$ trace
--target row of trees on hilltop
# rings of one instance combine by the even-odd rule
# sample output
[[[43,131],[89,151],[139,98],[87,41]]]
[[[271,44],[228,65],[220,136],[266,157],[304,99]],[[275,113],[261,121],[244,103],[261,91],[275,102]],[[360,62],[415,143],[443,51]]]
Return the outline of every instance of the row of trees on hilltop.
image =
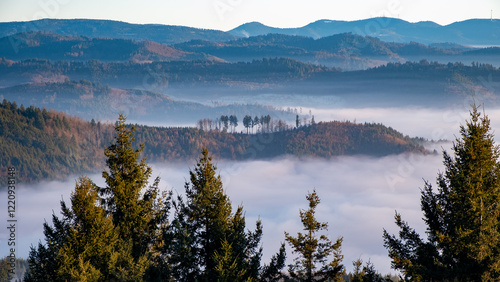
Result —
[[[246,115],[243,117],[242,122],[247,134],[250,134],[250,128],[253,134],[254,132],[254,127],[256,127],[255,133],[264,133],[279,132],[295,128],[289,124],[281,119],[275,120],[269,114],[267,115],[256,116]],[[234,133],[239,121],[236,115],[221,115],[221,117],[214,120],[206,118],[202,119],[197,122],[197,128],[204,131],[210,131],[215,130],[227,132],[229,130]],[[309,114],[311,118],[309,121],[305,116],[301,119],[297,113],[297,109],[292,109],[288,108],[286,111],[290,113],[296,113],[295,129],[301,126],[312,125],[316,123],[314,117],[310,112]]]
[[[198,121],[197,126],[199,129],[205,131],[218,130],[227,132],[229,130],[233,133],[238,125],[238,121],[239,121],[236,115],[231,115],[229,116],[225,115],[221,115],[220,118],[216,118],[215,120],[209,119],[202,119]]]
[[[275,120],[269,115],[261,115],[259,119],[258,115],[253,118],[249,115],[245,115],[242,121],[243,125],[246,129],[248,135],[250,127],[253,133],[254,127],[258,127],[257,128],[256,132],[265,133],[269,133],[278,131],[282,131],[291,129],[292,127],[282,120]],[[205,118],[198,121],[197,128],[204,131],[213,131],[211,130],[230,132],[235,132],[238,125],[239,120],[236,115],[221,115],[221,117],[214,120]]]

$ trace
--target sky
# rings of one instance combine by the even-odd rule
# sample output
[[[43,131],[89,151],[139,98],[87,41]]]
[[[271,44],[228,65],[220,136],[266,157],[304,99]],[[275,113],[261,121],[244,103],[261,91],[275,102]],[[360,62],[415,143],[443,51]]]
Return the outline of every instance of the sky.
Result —
[[[257,21],[273,27],[300,27],[320,19],[339,20],[357,20],[380,16],[399,18],[412,22],[425,21],[433,21],[442,25],[473,18],[490,18],[492,13],[493,18],[500,18],[500,0],[494,0],[376,0],[310,0],[306,1],[302,0],[146,0],[140,1],[120,0],[3,0],[0,3],[0,22],[17,21],[25,21],[46,18],[62,18],[66,19],[77,18],[106,19],[123,21],[133,23],[148,24],[153,23],[158,24],[179,25],[209,29],[215,29],[227,31],[247,22]]]

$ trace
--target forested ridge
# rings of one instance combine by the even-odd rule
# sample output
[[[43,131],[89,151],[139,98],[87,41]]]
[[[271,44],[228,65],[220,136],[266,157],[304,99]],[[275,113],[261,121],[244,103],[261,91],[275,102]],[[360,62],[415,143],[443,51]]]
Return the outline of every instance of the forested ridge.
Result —
[[[228,63],[198,60],[192,61],[154,62],[147,64],[142,64],[130,62],[102,62],[98,60],[91,60],[83,62],[61,61],[52,61],[44,59],[29,59],[17,62],[4,59],[0,59],[0,70],[2,74],[0,84],[8,86],[30,82],[40,76],[47,80],[66,76],[72,80],[84,79],[114,86],[118,84],[131,87],[140,86],[144,88],[153,85],[160,88],[174,85],[181,86],[189,86],[205,84],[219,84],[228,85],[246,82],[262,84],[283,82],[293,80],[301,80],[316,72],[335,71],[325,67],[301,62],[286,58],[264,58],[248,62]]]
[[[83,62],[55,61],[36,59],[17,61],[0,59],[0,86],[6,87],[0,91],[7,94],[20,88],[33,87],[41,83],[63,83],[68,80],[73,81],[87,80],[95,84],[124,89],[142,89],[174,93],[187,97],[193,95],[216,100],[221,93],[245,95],[249,93],[302,93],[309,95],[341,95],[347,97],[372,90],[374,86],[378,91],[371,99],[382,99],[386,94],[392,97],[409,96],[419,99],[427,93],[435,100],[441,99],[451,92],[450,89],[464,86],[463,78],[467,78],[467,83],[483,92],[498,86],[500,70],[490,64],[472,62],[471,66],[463,63],[450,63],[444,64],[433,61],[421,60],[417,62],[393,63],[360,71],[341,72],[339,69],[300,62],[289,58],[265,58],[248,62],[228,63],[209,61],[191,61],[153,62],[149,64],[140,64],[128,62],[103,62],[96,60]],[[199,87],[203,87],[204,93],[200,94]],[[35,84],[28,87],[20,84]],[[402,87],[408,85],[415,85],[411,87]]]
[[[270,132],[260,132],[255,134],[233,133],[217,130],[205,131],[194,128],[159,128],[143,126],[136,126],[136,141],[146,144],[144,154],[154,161],[160,161],[184,157],[188,159],[195,159],[201,147],[207,147],[215,156],[228,159],[244,160],[254,158],[271,158],[280,156],[291,155],[301,157],[317,157],[328,158],[343,155],[353,155],[360,154],[376,156],[381,156],[406,152],[426,152],[420,144],[421,139],[413,139],[381,124],[367,123],[358,124],[347,121],[334,121],[332,122],[322,122],[315,124]]]
[[[380,156],[405,152],[425,152],[418,139],[413,139],[381,124],[361,124],[345,121],[324,122],[295,127],[286,124],[280,120],[275,121],[270,118],[267,131],[263,129],[255,134],[236,133],[224,128],[209,130],[186,127],[175,127],[171,128],[136,125],[136,144],[145,143],[143,154],[150,161],[158,162],[176,160],[195,160],[201,149],[205,147],[211,151],[215,158],[237,160],[270,158],[289,155],[304,157],[329,157],[360,154]],[[54,111],[49,111],[31,106],[27,108],[4,100],[0,107],[0,123],[1,169],[5,174],[8,166],[15,166],[19,173],[19,181],[30,182],[46,179],[60,178],[72,173],[93,172],[102,169],[104,157],[102,150],[109,144],[112,134],[112,124],[93,121],[89,122]]]
[[[102,148],[109,143],[112,137],[112,127],[108,124],[86,122],[78,118],[72,117],[59,112],[43,110],[31,106],[26,108],[15,103],[4,100],[0,106],[0,157],[2,178],[2,185],[6,183],[7,167],[14,166],[18,172],[18,179],[22,182],[31,182],[44,179],[63,178],[69,174],[80,173],[87,171],[93,171],[97,168],[102,167]]]
[[[390,62],[403,62],[409,60],[431,59],[435,58],[443,62],[470,61],[473,56],[484,62],[496,61],[495,57],[500,51],[499,47],[482,48],[482,49],[458,45],[450,47],[442,44],[426,45],[411,41],[403,43],[387,42],[375,37],[363,36],[353,33],[341,33],[315,39],[309,37],[278,34],[270,34],[215,42],[201,39],[197,39],[168,46],[155,41],[135,41],[124,38],[112,38],[106,37],[94,38],[78,35],[56,34],[48,32],[36,32],[32,31],[14,34],[9,36],[0,38],[0,56],[12,60],[20,60],[34,58],[55,60],[80,61],[98,60],[108,62],[125,62],[146,63],[166,61],[189,61],[200,60],[224,62],[248,62],[265,58],[283,57],[293,59],[301,62],[340,68],[346,70],[358,70],[383,65]]]

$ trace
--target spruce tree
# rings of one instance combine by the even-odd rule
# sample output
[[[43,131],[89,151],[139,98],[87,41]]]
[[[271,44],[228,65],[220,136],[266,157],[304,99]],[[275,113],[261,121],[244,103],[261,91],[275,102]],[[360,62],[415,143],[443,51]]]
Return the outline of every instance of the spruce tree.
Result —
[[[133,148],[135,127],[130,128],[126,126],[124,117],[121,113],[115,127],[116,134],[114,143],[105,149],[106,162],[108,169],[102,173],[107,185],[100,189],[103,207],[112,218],[114,226],[118,229],[119,236],[124,246],[128,246],[122,251],[126,252],[129,248],[133,260],[132,264],[137,263],[136,267],[144,261],[152,262],[155,255],[154,249],[161,243],[158,241],[161,224],[165,222],[167,216],[165,199],[159,192],[159,177],[154,181],[152,185],[148,187],[148,181],[153,171],[144,158],[139,161],[140,154],[144,147],[142,143],[138,149]]]
[[[456,140],[453,147],[454,156],[443,153],[445,169],[444,173],[439,173],[437,180],[437,192],[433,189],[431,184],[426,181],[421,197],[421,206],[427,228],[427,241],[423,240],[418,233],[402,220],[400,215],[396,213],[396,224],[400,227],[399,238],[384,231],[384,241],[392,261],[392,267],[402,271],[408,279],[419,281],[435,280],[450,281],[498,281],[500,277],[500,166],[498,161],[499,153],[498,146],[494,144],[488,117],[479,113],[477,107],[473,106],[471,113],[471,120],[460,128],[461,138]]]
[[[62,212],[64,217],[68,222],[69,227],[66,235],[65,242],[58,253],[57,259],[58,263],[58,268],[57,272],[59,279],[69,281],[108,281],[113,278],[109,270],[109,264],[110,258],[113,254],[118,240],[118,235],[109,216],[108,218],[101,206],[97,205],[99,199],[97,186],[88,178],[82,177],[77,184],[75,190],[71,196],[71,209],[67,208],[63,202],[62,207]]]
[[[270,265],[264,265],[260,278],[260,281],[283,281],[285,275],[280,271],[284,268],[286,259],[286,252],[285,245],[283,242],[277,254],[273,255],[269,264]]]
[[[245,219],[241,205],[233,214],[231,203],[224,191],[220,175],[216,175],[216,167],[213,163],[207,149],[203,149],[201,157],[194,170],[190,171],[190,183],[185,183],[186,201],[179,196],[173,205],[176,212],[175,216],[166,233],[166,239],[169,243],[163,252],[168,256],[171,267],[172,275],[176,280],[205,281],[244,281],[250,279],[257,279],[259,274],[261,253],[260,243],[262,228],[259,220],[255,232],[245,231]]]
[[[71,208],[67,207],[65,203],[61,201],[62,219],[53,215],[53,226],[44,223],[45,245],[40,243],[37,248],[32,248],[29,259],[30,269],[26,276],[26,281],[136,281],[165,279],[166,262],[160,257],[158,251],[162,243],[160,231],[168,215],[168,202],[164,197],[159,195],[158,178],[147,188],[148,179],[152,171],[143,158],[140,162],[138,158],[143,146],[138,149],[133,148],[133,128],[129,129],[125,124],[125,119],[121,114],[115,127],[116,133],[115,142],[104,151],[107,158],[108,171],[102,172],[108,186],[101,189],[85,176],[80,179],[71,197]]]
[[[309,210],[300,210],[300,216],[304,229],[305,233],[298,232],[296,237],[291,236],[288,232],[285,232],[285,238],[292,248],[294,253],[298,254],[294,264],[289,265],[289,273],[292,279],[303,281],[340,281],[345,271],[341,262],[343,258],[341,254],[341,246],[343,239],[342,237],[338,238],[334,244],[325,234],[318,235],[323,230],[328,230],[328,224],[317,221],[315,217],[315,210],[320,201],[319,197],[315,191],[305,196],[309,203]],[[332,260],[329,259],[333,256]]]
[[[46,244],[39,243],[36,248],[32,246],[28,257],[29,269],[25,275],[25,281],[29,282],[34,281],[38,282],[43,281],[58,281],[58,256],[59,251],[65,243],[66,241],[69,228],[68,220],[64,219],[59,219],[54,213],[52,217],[53,226],[49,225],[46,221],[43,225]],[[60,205],[64,205],[63,201]]]

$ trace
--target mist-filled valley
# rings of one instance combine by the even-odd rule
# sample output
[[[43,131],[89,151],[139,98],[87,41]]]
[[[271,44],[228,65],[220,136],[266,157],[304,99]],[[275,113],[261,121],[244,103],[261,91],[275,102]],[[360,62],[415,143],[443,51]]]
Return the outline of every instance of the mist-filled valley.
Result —
[[[284,157],[268,160],[229,161],[216,158],[216,163],[226,191],[234,206],[243,205],[249,229],[259,217],[263,223],[263,240],[264,254],[263,261],[267,261],[284,240],[284,231],[295,232],[301,229],[298,212],[306,207],[305,195],[315,188],[322,200],[318,208],[318,219],[328,222],[330,226],[328,234],[331,238],[344,237],[342,249],[344,264],[348,270],[352,269],[351,262],[359,258],[366,262],[370,260],[381,274],[392,272],[386,250],[383,246],[382,233],[383,227],[393,233],[397,232],[393,217],[396,210],[422,234],[425,230],[420,209],[420,192],[426,180],[434,184],[438,173],[443,171],[441,150],[450,150],[452,140],[459,135],[459,127],[469,116],[469,108],[463,107],[441,109],[401,108],[323,109],[311,109],[319,120],[355,120],[359,122],[381,122],[412,135],[440,142],[427,142],[425,147],[437,153],[427,155],[406,153],[381,157],[357,156],[342,156],[329,159]],[[44,181],[34,184],[18,184],[18,208],[19,226],[18,241],[20,245],[17,256],[27,257],[30,245],[34,246],[43,238],[42,222],[51,222],[52,213],[60,215],[60,199],[68,202],[79,175],[72,175],[63,181]],[[185,184],[195,163],[178,161],[174,162],[152,163],[153,175],[161,178],[160,188],[183,194]],[[494,132],[500,131],[500,109],[485,106],[485,112],[490,117]],[[98,173],[89,175],[99,185],[103,185],[102,176]],[[6,251],[6,246],[2,245],[2,252]]]
[[[87,176],[100,187],[106,186],[102,173],[111,157],[104,152],[114,141],[121,121],[125,132],[134,127],[134,139],[129,145],[141,149],[140,155],[152,167],[151,184],[160,176],[160,190],[186,196],[185,187],[203,149],[208,149],[234,211],[242,205],[247,229],[252,230],[256,221],[263,221],[262,264],[267,264],[285,240],[285,232],[293,234],[304,230],[298,212],[307,208],[306,195],[315,190],[321,200],[316,211],[317,219],[330,225],[326,234],[334,241],[343,236],[341,248],[346,277],[355,272],[354,261],[371,262],[378,273],[400,275],[393,267],[382,231],[398,235],[399,228],[394,221],[396,212],[424,238],[427,230],[422,216],[421,195],[426,181],[434,186],[439,173],[444,172],[443,151],[453,155],[453,142],[461,137],[460,129],[470,118],[474,106],[491,120],[493,139],[499,142],[500,122],[500,48],[498,44],[498,20],[470,20],[444,26],[429,22],[411,23],[397,19],[381,17],[356,22],[318,21],[301,28],[276,29],[257,23],[247,23],[227,32],[178,26],[128,24],[111,21],[46,19],[41,21],[0,23],[0,197],[8,198],[10,169],[16,169],[15,216],[17,221],[15,256],[28,259],[30,248],[44,242],[43,223],[52,224],[52,215],[61,216],[61,199],[68,204],[80,177]],[[11,234],[0,232],[0,254],[13,253],[6,242]],[[286,266],[297,256],[288,244]],[[2,222],[9,222],[9,213],[3,212],[0,216]],[[91,208],[104,206],[103,202],[95,201]],[[375,26],[378,32],[363,32]],[[103,217],[111,222],[111,213]]]
[[[419,206],[420,189],[423,185],[422,178],[433,181],[442,167],[442,155],[427,155],[405,154],[380,158],[366,157],[340,157],[330,160],[283,158],[272,160],[236,162],[220,160],[216,162],[226,191],[234,206],[243,205],[245,212],[248,228],[252,228],[255,221],[260,218],[263,223],[263,244],[264,252],[263,261],[267,262],[284,240],[284,231],[297,232],[301,230],[298,214],[300,209],[306,208],[305,195],[315,189],[321,198],[321,203],[318,209],[318,219],[330,223],[328,235],[334,238],[344,236],[342,251],[345,256],[344,264],[348,270],[352,269],[351,262],[360,257],[365,261],[371,260],[382,274],[391,273],[389,259],[382,240],[382,228],[396,232],[393,216],[396,209],[422,233],[425,229],[422,222]],[[23,219],[18,221],[19,230],[17,241],[20,246],[17,253],[18,257],[28,257],[29,246],[36,246],[39,240],[43,240],[42,225],[45,221],[51,222],[52,212],[60,216],[60,200],[69,201],[71,192],[74,188],[78,175],[71,175],[64,181],[41,182],[36,184],[19,184],[17,197],[18,209],[17,216]],[[153,176],[161,176],[161,189],[172,189],[177,193],[183,193],[184,183],[188,177],[189,170],[194,164],[161,163],[153,165]],[[99,173],[89,176],[99,184],[103,182]],[[7,252],[7,246],[2,246],[2,252]],[[449,146],[444,142],[443,147]]]

